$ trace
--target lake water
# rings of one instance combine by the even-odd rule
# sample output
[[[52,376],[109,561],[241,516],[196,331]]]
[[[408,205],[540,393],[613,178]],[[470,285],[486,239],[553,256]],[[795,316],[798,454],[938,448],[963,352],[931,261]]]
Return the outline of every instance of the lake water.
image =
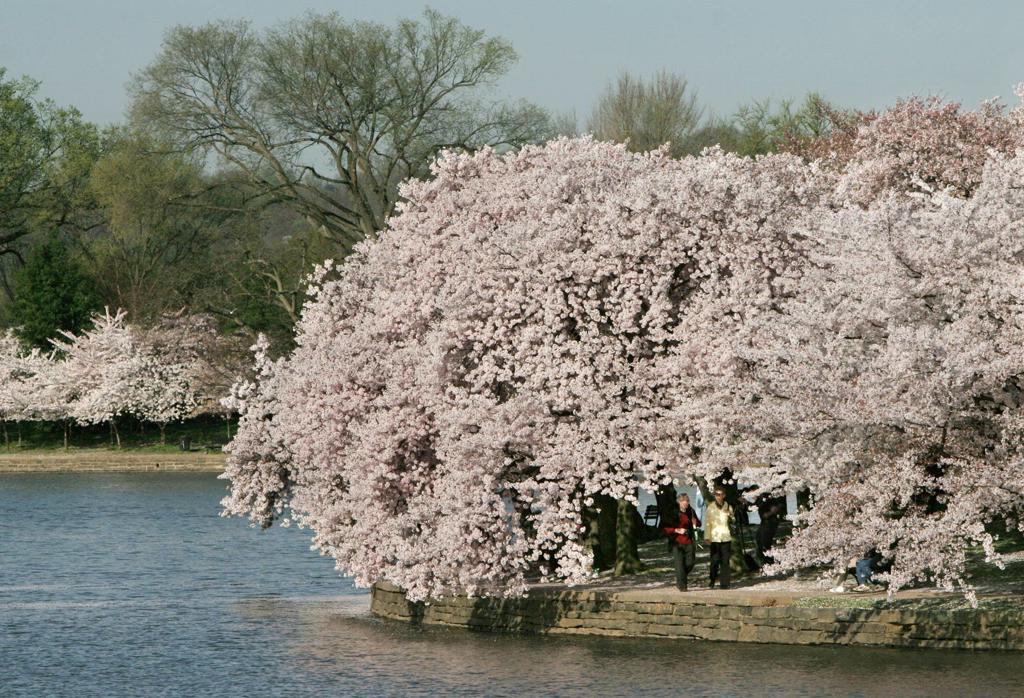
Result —
[[[307,533],[294,529],[253,530],[243,521],[217,517],[224,484],[211,475],[163,474],[0,475],[0,696],[414,696],[418,695],[701,696],[991,696],[1024,694],[1024,658],[1019,654],[797,647],[600,638],[529,638],[412,627],[369,617],[367,593],[334,572],[332,562],[310,551]]]

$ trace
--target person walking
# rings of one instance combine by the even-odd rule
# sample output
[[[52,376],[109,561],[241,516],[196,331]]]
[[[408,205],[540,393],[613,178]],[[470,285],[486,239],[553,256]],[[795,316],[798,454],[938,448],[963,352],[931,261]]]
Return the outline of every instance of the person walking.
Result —
[[[733,508],[726,500],[725,490],[717,486],[714,491],[714,500],[708,504],[705,514],[705,522],[706,538],[710,543],[710,588],[713,588],[716,581],[721,578],[720,589],[728,589],[730,585],[731,571],[730,567],[731,547],[732,536],[730,527],[736,518]]]
[[[700,526],[701,522],[691,505],[688,494],[684,493],[678,497],[679,514],[676,524],[662,529],[664,533],[669,534],[669,540],[673,555],[676,578],[676,586],[679,591],[686,591],[688,575],[695,565],[695,528]]]

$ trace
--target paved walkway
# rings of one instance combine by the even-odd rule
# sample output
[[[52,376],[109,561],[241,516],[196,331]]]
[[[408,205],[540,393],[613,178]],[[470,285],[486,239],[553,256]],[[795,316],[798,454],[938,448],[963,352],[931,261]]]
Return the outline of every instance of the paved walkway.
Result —
[[[847,582],[847,592],[838,594],[828,592],[835,580],[813,572],[797,577],[765,577],[758,573],[733,574],[731,589],[708,589],[709,556],[706,548],[697,554],[697,565],[689,576],[687,593],[675,590],[675,579],[666,545],[659,541],[640,546],[640,557],[648,570],[639,574],[613,578],[608,572],[588,583],[571,587],[572,592],[594,592],[594,597],[613,593],[620,599],[759,606],[770,606],[791,604],[801,599],[818,599],[837,606],[868,605],[874,601],[887,600],[887,591],[855,592],[849,589],[854,583],[852,576]],[[1024,556],[1012,556],[999,584],[981,582],[977,585],[980,598],[997,598],[1016,597],[1024,600]],[[941,600],[963,601],[963,594],[924,587],[900,590],[897,601]],[[568,589],[563,584],[535,584],[530,587],[545,595],[557,594]]]

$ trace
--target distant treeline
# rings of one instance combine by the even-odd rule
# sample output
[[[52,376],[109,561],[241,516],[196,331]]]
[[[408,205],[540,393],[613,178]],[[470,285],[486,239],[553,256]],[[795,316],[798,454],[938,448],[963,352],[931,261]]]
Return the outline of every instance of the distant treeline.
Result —
[[[510,43],[428,10],[420,20],[402,20],[390,26],[313,14],[265,31],[239,20],[171,28],[152,62],[137,73],[130,87],[131,109],[124,123],[101,127],[84,120],[77,110],[39,98],[37,82],[0,73],[0,321],[28,345],[43,348],[61,331],[79,332],[103,306],[124,309],[133,324],[150,327],[168,316],[198,313],[215,317],[221,333],[267,334],[279,350],[287,346],[304,298],[305,277],[318,262],[342,258],[358,243],[382,230],[400,199],[399,184],[403,179],[431,177],[430,164],[443,149],[513,148],[584,130],[642,152],[669,143],[672,154],[679,157],[713,145],[742,154],[806,150],[826,136],[854,129],[858,117],[812,94],[798,104],[753,102],[728,117],[710,115],[681,75],[665,71],[648,79],[625,73],[610,83],[585,123],[529,103],[494,100],[491,89],[518,58]]]

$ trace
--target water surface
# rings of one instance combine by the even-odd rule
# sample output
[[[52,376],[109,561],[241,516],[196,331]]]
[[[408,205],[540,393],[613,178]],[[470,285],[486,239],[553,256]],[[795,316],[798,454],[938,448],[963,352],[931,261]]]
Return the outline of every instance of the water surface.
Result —
[[[701,696],[1005,696],[1024,694],[1024,658],[1019,654],[797,647],[662,640],[626,640],[610,638],[511,637],[441,629],[418,629],[368,616],[368,595],[334,571],[332,562],[309,550],[308,531],[276,528],[261,533],[240,520],[217,517],[224,484],[209,474],[0,474],[0,696],[416,696],[420,695]]]

